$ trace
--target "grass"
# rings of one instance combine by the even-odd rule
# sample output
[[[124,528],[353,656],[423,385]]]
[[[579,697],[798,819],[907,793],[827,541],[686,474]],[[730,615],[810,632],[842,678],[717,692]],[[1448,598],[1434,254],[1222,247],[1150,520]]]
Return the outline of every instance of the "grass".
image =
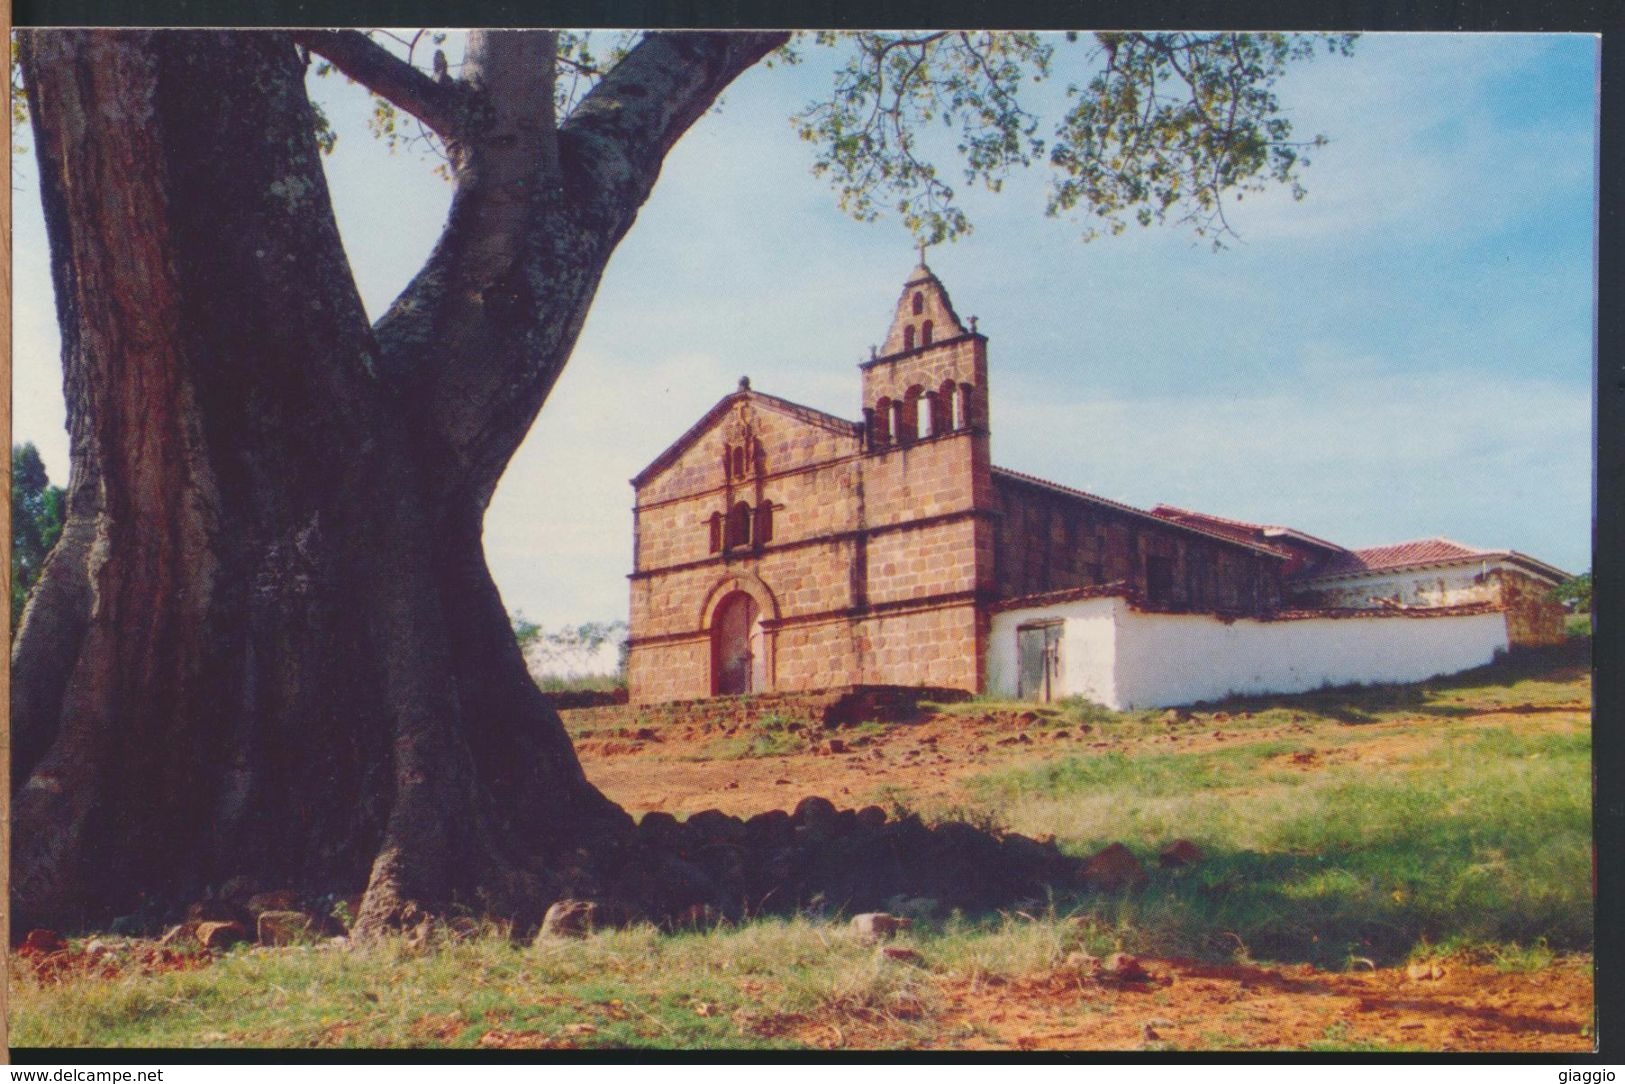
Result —
[[[954,1038],[943,984],[996,982],[1046,971],[1075,949],[1244,962],[1305,962],[1333,970],[1449,955],[1521,974],[1591,948],[1590,732],[1575,719],[1588,708],[1589,644],[1579,642],[1420,685],[1345,689],[1198,706],[1185,734],[1221,729],[1228,740],[1174,750],[1139,740],[1168,733],[1162,712],[1116,713],[1079,701],[1046,706],[969,703],[952,712],[1040,711],[1038,726],[1090,726],[1110,747],[1020,763],[974,777],[952,804],[926,809],[903,787],[880,787],[887,807],[1046,836],[1076,856],[1122,841],[1147,865],[1148,883],[1132,893],[1062,895],[1022,912],[943,916],[916,924],[909,942],[923,954],[925,967],[884,961],[846,936],[837,917],[761,918],[735,928],[667,935],[645,926],[541,947],[513,944],[499,928],[415,954],[396,942],[350,949],[237,950],[206,970],[44,984],[12,972],[12,1042],[22,1046],[477,1046],[483,1041],[538,1046],[778,1049],[832,1041],[909,1048]],[[808,738],[773,717],[716,744],[718,755],[768,756],[797,751]],[[1175,837],[1195,840],[1205,857],[1190,869],[1158,869],[1156,852]],[[1389,1049],[1332,1029],[1307,1044],[1314,1051]],[[1293,758],[1316,755],[1312,771]]]
[[[671,936],[643,926],[539,947],[514,944],[498,930],[415,954],[396,942],[340,951],[239,949],[205,970],[106,980],[75,979],[44,987],[13,978],[12,1042],[18,1046],[232,1047],[440,1045],[471,1048],[492,1031],[535,1045],[565,1042],[584,1047],[769,1049],[804,1046],[817,1020],[834,1019],[890,1026],[889,1045],[918,1045],[937,1033],[934,1019],[941,1007],[934,977],[978,981],[1051,967],[1075,947],[1109,951],[1109,941],[1083,933],[1053,913],[1036,920],[1002,916],[974,923],[955,916],[914,938],[930,969],[883,960],[834,923],[807,918],[761,919],[740,927]]]
[[[817,740],[816,729],[794,719],[770,713],[752,722],[745,733],[717,738],[702,746],[695,759],[710,761],[721,761],[781,756],[785,756],[804,751]]]
[[[606,693],[625,692],[627,685],[624,674],[616,673],[571,673],[547,674],[534,678],[538,688],[545,693],[601,692]]]
[[[1144,891],[1126,898],[1085,898],[1082,912],[1123,930],[1134,950],[1210,957],[1228,953],[1341,967],[1358,958],[1392,964],[1431,944],[1479,945],[1515,956],[1515,944],[1545,944],[1548,950],[1587,951],[1591,946],[1589,735],[1492,727],[1445,733],[1438,743],[1423,743],[1384,772],[1332,765],[1312,771],[1273,770],[1270,763],[1303,747],[1273,740],[1185,753],[1075,757],[981,776],[974,784],[981,804],[1014,831],[1056,837],[1064,849],[1084,855],[1112,841],[1124,842],[1150,866],[1159,847],[1180,836],[1198,842],[1207,858],[1192,871],[1155,871]]]

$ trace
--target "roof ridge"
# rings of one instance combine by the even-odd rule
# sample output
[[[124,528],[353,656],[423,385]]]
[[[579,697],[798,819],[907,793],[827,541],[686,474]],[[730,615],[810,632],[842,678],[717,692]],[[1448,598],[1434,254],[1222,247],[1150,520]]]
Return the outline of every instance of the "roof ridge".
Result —
[[[1241,546],[1280,559],[1285,559],[1285,554],[1270,546],[1232,537],[1156,515],[1143,509],[1009,468],[994,465],[990,468],[993,473],[1001,473],[1022,481],[1048,488],[1151,520],[1163,525],[1187,531],[1232,545]]]

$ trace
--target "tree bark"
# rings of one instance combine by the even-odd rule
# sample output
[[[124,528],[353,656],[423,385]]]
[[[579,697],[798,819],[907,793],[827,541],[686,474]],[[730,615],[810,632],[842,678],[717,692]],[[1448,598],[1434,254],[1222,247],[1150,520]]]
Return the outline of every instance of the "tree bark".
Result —
[[[456,193],[444,233],[424,269],[375,328],[368,326],[334,225],[297,51],[286,33],[31,31],[21,39],[63,337],[73,455],[70,520],[18,637],[14,712],[23,754],[14,791],[13,928],[106,918],[146,898],[171,907],[229,879],[350,894],[365,885],[360,929],[376,933],[460,901],[488,912],[532,918],[551,901],[563,857],[622,832],[630,820],[586,781],[563,727],[528,677],[480,543],[489,495],[567,361],[606,262],[652,185],[666,151],[730,80],[783,39],[783,35],[650,35],[562,128],[552,117],[552,35],[539,32],[476,32],[457,94]]]

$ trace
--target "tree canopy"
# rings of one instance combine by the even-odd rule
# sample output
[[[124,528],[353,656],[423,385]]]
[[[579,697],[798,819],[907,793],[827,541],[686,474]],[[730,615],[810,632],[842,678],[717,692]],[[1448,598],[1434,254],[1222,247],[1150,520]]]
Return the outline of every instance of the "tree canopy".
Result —
[[[1309,151],[1326,143],[1325,134],[1299,135],[1276,93],[1277,84],[1290,67],[1320,54],[1349,56],[1357,34],[1142,32],[1057,33],[990,31],[857,32],[823,31],[794,35],[763,62],[795,66],[819,51],[835,54],[835,77],[826,95],[809,102],[792,120],[813,151],[812,171],[830,181],[842,209],[863,222],[893,214],[917,238],[932,245],[961,236],[973,228],[955,184],[982,185],[996,192],[1013,169],[1047,164],[1051,172],[1048,214],[1082,216],[1084,240],[1138,225],[1173,223],[1220,247],[1234,235],[1223,202],[1280,183],[1301,199]],[[374,89],[369,130],[393,148],[421,148],[437,159],[436,170],[449,179],[453,151],[444,107],[406,89],[419,81],[401,69],[391,80],[367,75],[393,67],[361,43],[363,39],[440,85],[450,85],[454,65],[446,58],[447,33],[422,30],[405,35],[390,31],[348,32],[326,38],[318,76],[341,70]],[[639,43],[637,32],[566,32],[558,34],[553,113],[561,124]],[[317,137],[326,152],[334,150],[338,134],[318,109]]]

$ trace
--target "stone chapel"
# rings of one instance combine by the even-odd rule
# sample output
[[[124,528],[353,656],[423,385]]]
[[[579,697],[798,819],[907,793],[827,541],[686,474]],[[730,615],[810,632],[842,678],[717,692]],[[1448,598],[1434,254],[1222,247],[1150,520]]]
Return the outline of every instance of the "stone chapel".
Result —
[[[635,492],[628,668],[629,697],[635,703],[855,685],[931,686],[981,691],[985,686],[992,613],[1014,601],[1060,592],[1118,591],[1154,611],[1261,615],[1281,606],[1288,553],[1276,546],[1151,513],[991,464],[992,418],[987,337],[959,318],[942,283],[922,260],[905,282],[883,348],[860,366],[861,421],[853,421],[754,390],[744,379],[632,481]]]

